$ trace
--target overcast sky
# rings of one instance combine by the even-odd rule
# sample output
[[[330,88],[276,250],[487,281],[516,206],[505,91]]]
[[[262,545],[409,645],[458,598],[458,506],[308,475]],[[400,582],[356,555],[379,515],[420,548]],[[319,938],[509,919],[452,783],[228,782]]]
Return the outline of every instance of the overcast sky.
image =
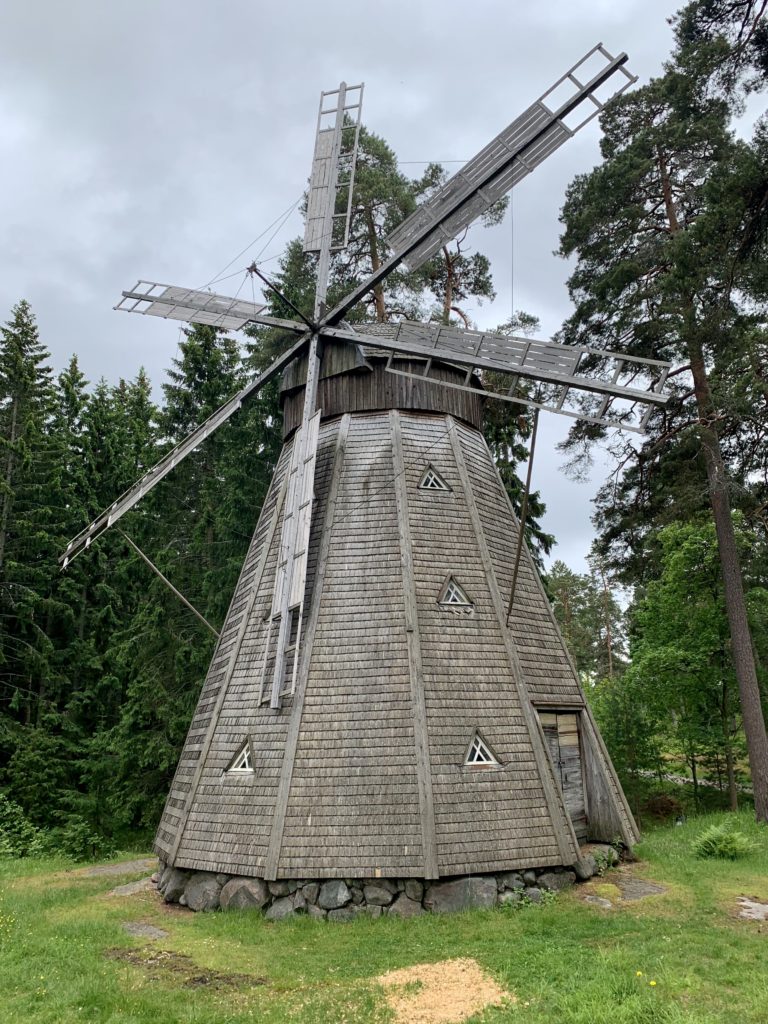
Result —
[[[270,259],[303,229],[295,212],[273,239],[265,229],[300,197],[310,170],[319,91],[365,81],[363,122],[392,145],[408,174],[419,174],[422,162],[468,160],[599,40],[613,53],[629,52],[629,69],[643,81],[658,73],[672,45],[668,16],[680,5],[674,0],[556,0],[541,4],[498,0],[385,0],[375,3],[239,0],[134,0],[129,4],[90,0],[5,0],[0,39],[0,199],[4,241],[0,253],[0,320],[21,297],[30,300],[57,370],[76,351],[88,379],[132,377],[143,364],[157,386],[177,347],[179,331],[173,323],[111,311],[121,292],[141,278],[199,288],[210,280],[258,235],[263,237],[230,267],[237,272],[253,258]],[[599,127],[594,121],[519,186],[504,224],[471,237],[491,257],[498,296],[493,304],[468,311],[480,327],[491,327],[508,317],[513,306],[539,316],[544,337],[557,330],[570,309],[565,283],[569,267],[555,255],[564,190],[575,174],[589,170],[599,160]],[[567,420],[543,415],[534,482],[549,506],[545,526],[559,538],[555,555],[580,570],[592,539],[590,501],[606,470],[598,465],[589,483],[577,485],[564,478],[555,444],[567,431]],[[241,284],[238,275],[216,287],[224,292]]]

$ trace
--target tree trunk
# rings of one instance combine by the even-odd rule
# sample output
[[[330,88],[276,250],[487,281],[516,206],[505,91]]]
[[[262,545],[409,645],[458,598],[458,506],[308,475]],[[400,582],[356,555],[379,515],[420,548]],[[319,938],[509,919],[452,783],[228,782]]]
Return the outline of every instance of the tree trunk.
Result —
[[[379,269],[381,264],[378,251],[376,231],[372,210],[366,206],[365,211],[365,218],[368,236],[369,250],[373,274]],[[383,283],[378,283],[373,290],[376,318],[377,323],[385,323],[386,317]]]
[[[726,764],[726,774],[729,798],[729,807],[731,811],[738,811],[738,792],[736,784],[732,737],[730,717],[728,713],[728,685],[725,680],[722,687],[721,720],[723,733],[724,753]]]
[[[11,498],[14,462],[14,448],[16,441],[16,435],[18,411],[18,399],[14,397],[12,405],[8,455],[5,476],[5,483],[6,489],[3,499],[2,516],[0,520],[0,573],[3,569],[6,538],[12,500]]]
[[[710,498],[716,530],[724,589],[724,595],[731,640],[731,653],[738,685],[754,793],[756,819],[768,823],[768,741],[747,614],[740,563],[731,514],[727,474],[720,450],[719,439],[714,423],[714,410],[702,350],[697,339],[689,339],[688,348],[700,421],[699,430],[706,466]]]
[[[731,514],[727,474],[721,453],[714,406],[709,385],[702,346],[697,333],[691,301],[689,317],[691,321],[687,342],[699,418],[699,430],[707,473],[710,500],[715,524],[724,588],[724,596],[731,638],[731,653],[738,685],[753,785],[756,819],[768,823],[768,736],[762,710],[756,667],[746,609],[740,563]],[[667,160],[664,152],[659,152],[658,161],[665,208],[671,235],[677,234],[681,229],[674,202]]]
[[[688,760],[691,771],[693,787],[694,804],[697,809],[699,808],[699,789],[697,768],[695,752],[692,752]]]
[[[613,679],[612,629],[611,628],[611,613],[608,588],[606,578],[603,569],[599,568],[603,591],[603,605],[606,634],[607,661],[608,673],[609,679]]]

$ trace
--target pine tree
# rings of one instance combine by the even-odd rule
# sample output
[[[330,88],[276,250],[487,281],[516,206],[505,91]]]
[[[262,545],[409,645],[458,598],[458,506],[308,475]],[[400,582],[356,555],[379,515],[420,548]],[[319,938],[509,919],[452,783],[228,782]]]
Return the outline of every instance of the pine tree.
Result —
[[[730,482],[721,442],[721,417],[711,370],[727,373],[730,347],[741,344],[752,322],[738,292],[748,282],[742,271],[741,249],[752,228],[750,198],[726,184],[749,173],[757,156],[747,144],[735,141],[728,127],[729,102],[710,94],[694,76],[670,67],[665,76],[611,104],[602,118],[604,164],[571,184],[563,213],[562,253],[579,257],[568,286],[577,308],[565,328],[566,339],[609,348],[606,340],[621,338],[628,353],[682,360],[690,373],[690,386],[679,387],[675,431],[685,431],[685,419],[695,422],[718,541],[735,664],[748,743],[758,819],[768,821],[768,740],[762,711],[730,504]],[[589,444],[601,431],[587,424],[572,432],[571,445]]]

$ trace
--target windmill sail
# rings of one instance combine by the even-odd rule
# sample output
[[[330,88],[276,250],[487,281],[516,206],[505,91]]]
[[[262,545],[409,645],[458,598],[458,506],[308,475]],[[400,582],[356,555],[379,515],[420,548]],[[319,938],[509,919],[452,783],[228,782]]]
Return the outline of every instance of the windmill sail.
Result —
[[[480,386],[491,397],[642,434],[653,409],[662,407],[669,401],[663,390],[670,367],[667,362],[578,346],[569,346],[522,337],[404,321],[390,325],[360,325],[357,333],[330,328],[325,332],[329,337],[359,341],[366,334],[377,347],[389,353],[387,371],[417,380],[430,381],[436,385],[474,392]],[[431,376],[433,366],[448,363],[465,368],[464,380],[446,380],[445,375]],[[495,378],[498,374],[504,374],[503,384]],[[416,365],[408,357],[421,357]],[[542,385],[532,391],[529,384]]]
[[[623,67],[627,55],[613,57],[599,43],[443,186],[435,196],[421,206],[393,231],[386,242],[410,271],[415,270],[486,211],[602,110],[607,100],[622,92],[636,80]],[[595,91],[617,73],[621,82],[605,99],[597,99]],[[590,109],[571,128],[564,120],[585,105]]]

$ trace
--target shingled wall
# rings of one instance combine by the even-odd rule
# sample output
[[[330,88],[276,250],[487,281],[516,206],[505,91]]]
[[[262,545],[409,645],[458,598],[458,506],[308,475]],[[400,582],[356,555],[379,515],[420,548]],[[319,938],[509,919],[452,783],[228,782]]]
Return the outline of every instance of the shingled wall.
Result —
[[[528,553],[524,553],[513,614],[507,629],[506,612],[518,528],[482,434],[450,416],[393,410],[339,416],[321,424],[303,630],[304,642],[296,692],[278,711],[258,703],[259,678],[270,608],[281,521],[282,484],[292,441],[288,441],[268,496],[201,697],[158,834],[157,850],[164,861],[182,868],[268,878],[430,878],[573,864],[580,854],[544,745],[535,706],[584,708],[583,695]],[[633,841],[634,827],[607,755],[589,725],[589,771],[599,779],[602,827]],[[463,766],[468,743],[477,729],[498,757],[500,767],[480,772]],[[437,597],[449,576],[454,576],[472,601],[472,609],[440,606]],[[225,769],[248,737],[255,761],[253,774],[231,775]],[[418,484],[431,463],[451,490],[421,491]]]

